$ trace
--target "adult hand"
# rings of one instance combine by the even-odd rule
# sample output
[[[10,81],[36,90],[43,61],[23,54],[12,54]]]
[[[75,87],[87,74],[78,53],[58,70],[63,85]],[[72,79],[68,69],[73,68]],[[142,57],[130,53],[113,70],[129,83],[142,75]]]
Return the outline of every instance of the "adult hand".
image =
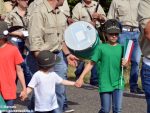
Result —
[[[67,21],[69,25],[75,22],[70,16],[69,18],[68,16]]]
[[[79,59],[75,56],[71,54],[70,53],[67,57],[68,64],[74,67],[75,67],[79,64],[77,62]]]
[[[99,14],[96,12],[92,14],[92,18],[98,20],[100,16],[100,14]]]
[[[83,79],[79,78],[75,83],[76,88],[77,87],[81,87],[82,86],[84,82]]]

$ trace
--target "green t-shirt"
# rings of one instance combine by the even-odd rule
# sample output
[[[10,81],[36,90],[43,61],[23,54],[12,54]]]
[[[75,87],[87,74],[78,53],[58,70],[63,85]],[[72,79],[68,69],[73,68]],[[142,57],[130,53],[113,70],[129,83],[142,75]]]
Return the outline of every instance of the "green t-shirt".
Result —
[[[115,90],[116,89],[124,89],[124,80],[122,75],[121,66],[122,59],[123,53],[123,47],[119,44],[115,45],[117,46],[112,46],[112,45],[105,43],[107,44],[101,44],[95,49],[94,54],[91,58],[91,60],[97,63],[97,67],[99,83],[99,92],[111,92]]]

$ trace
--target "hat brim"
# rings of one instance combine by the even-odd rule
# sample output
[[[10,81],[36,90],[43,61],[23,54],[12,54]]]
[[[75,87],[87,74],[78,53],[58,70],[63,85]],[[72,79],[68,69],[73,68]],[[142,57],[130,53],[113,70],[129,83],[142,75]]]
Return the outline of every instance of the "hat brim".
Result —
[[[107,33],[121,33],[120,29],[111,29],[107,30],[106,34]]]
[[[54,61],[51,63],[46,65],[42,65],[38,64],[38,66],[46,68],[44,67],[51,67],[60,62],[61,60],[61,58],[57,56],[55,61]]]

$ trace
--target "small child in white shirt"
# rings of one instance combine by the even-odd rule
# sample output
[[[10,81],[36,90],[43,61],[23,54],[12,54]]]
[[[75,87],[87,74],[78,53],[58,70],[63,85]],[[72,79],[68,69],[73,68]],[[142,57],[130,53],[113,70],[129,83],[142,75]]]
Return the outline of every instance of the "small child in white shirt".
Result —
[[[37,57],[37,59],[39,67],[39,71],[36,72],[33,76],[29,84],[28,85],[27,90],[27,94],[31,93],[32,89],[34,89],[35,97],[35,112],[38,113],[61,113],[58,108],[59,108],[57,101],[57,99],[55,91],[55,85],[57,84],[70,85],[74,86],[75,82],[66,80],[64,80],[56,74],[53,70],[53,66],[60,61],[60,58],[54,54],[47,50],[43,50],[45,51],[41,51]]]

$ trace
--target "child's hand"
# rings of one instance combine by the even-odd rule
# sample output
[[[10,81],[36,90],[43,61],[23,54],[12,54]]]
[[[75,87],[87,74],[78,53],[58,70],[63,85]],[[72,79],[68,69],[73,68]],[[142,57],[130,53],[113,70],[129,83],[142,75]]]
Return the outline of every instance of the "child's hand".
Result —
[[[21,101],[24,101],[27,97],[27,92],[28,91],[25,90],[21,91],[19,98],[20,96],[21,99]]]
[[[77,87],[81,87],[82,86],[84,82],[82,81],[84,80],[79,78],[75,83],[76,88]]]
[[[122,66],[126,67],[128,63],[128,61],[123,58],[122,59]]]

